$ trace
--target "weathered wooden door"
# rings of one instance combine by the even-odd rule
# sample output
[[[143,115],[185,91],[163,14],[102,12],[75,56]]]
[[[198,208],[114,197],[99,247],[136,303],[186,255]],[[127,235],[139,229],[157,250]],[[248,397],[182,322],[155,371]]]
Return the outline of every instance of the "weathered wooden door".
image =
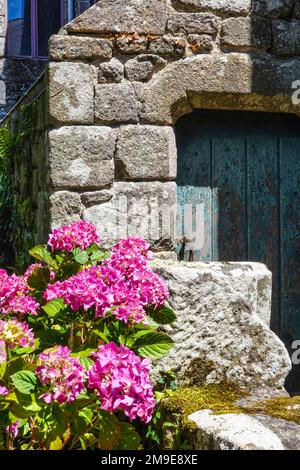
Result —
[[[273,302],[272,327],[285,341],[289,348],[294,340],[300,340],[300,119],[292,115],[219,111],[195,111],[191,114],[180,119],[176,130],[178,150],[178,175],[177,179],[179,212],[178,230],[186,238],[181,248],[181,257],[185,259],[203,260],[238,261],[246,260],[264,262],[273,273]],[[298,369],[296,381],[300,391],[300,369]],[[185,208],[192,205],[191,213]],[[190,229],[189,233],[185,233],[187,225]],[[184,218],[189,220],[185,227]],[[197,243],[189,244],[196,239]]]

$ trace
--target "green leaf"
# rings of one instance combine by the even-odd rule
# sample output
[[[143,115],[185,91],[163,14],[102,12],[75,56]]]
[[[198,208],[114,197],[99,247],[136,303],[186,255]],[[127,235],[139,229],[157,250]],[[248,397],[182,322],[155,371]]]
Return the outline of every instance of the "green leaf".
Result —
[[[121,428],[120,423],[116,416],[104,410],[100,410],[98,414],[99,418],[99,423],[98,440],[99,448],[102,450],[113,450],[117,448],[119,443],[121,432]]]
[[[136,351],[142,356],[147,357],[154,359],[160,358],[167,354],[172,347],[173,343],[172,339],[167,335],[163,333],[159,332],[152,332],[138,338],[133,345],[132,348]]]
[[[88,254],[86,251],[82,251],[80,248],[77,248],[73,249],[72,253],[75,261],[80,264],[83,265],[87,263],[89,258]]]
[[[156,309],[152,306],[150,306],[147,312],[152,319],[156,322],[163,325],[169,324],[175,321],[176,320],[176,316],[173,310],[167,306],[163,306],[157,309]]]
[[[87,357],[83,356],[78,358],[80,359],[79,360],[82,366],[87,370],[91,369],[90,368],[94,363],[95,362],[91,359]]]
[[[33,372],[29,371],[20,371],[14,374],[13,374],[11,378],[14,385],[16,389],[20,392],[24,394],[30,394],[34,392],[37,382],[37,378],[35,374]]]
[[[57,436],[52,440],[50,442],[50,439],[47,440],[47,446],[49,450],[60,450],[62,449],[64,445],[62,439],[58,436]]]
[[[118,448],[118,450],[137,450],[139,449],[141,440],[139,435],[136,431],[133,425],[130,424],[125,422],[121,422],[120,425],[121,429],[121,433]]]
[[[50,269],[47,267],[38,267],[34,269],[32,273],[28,279],[27,284],[32,288],[38,291],[42,291],[46,289],[48,284],[50,280]]]
[[[6,366],[7,366],[6,362],[2,363],[0,365],[0,378],[1,380],[4,376],[6,371]]]
[[[64,300],[60,298],[56,299],[54,299],[50,301],[45,305],[41,308],[51,317],[53,317],[63,310],[64,310],[68,307],[64,304]]]
[[[43,261],[50,266],[57,268],[57,264],[55,260],[50,253],[47,248],[46,245],[38,245],[31,249],[29,252],[30,255],[35,258]]]

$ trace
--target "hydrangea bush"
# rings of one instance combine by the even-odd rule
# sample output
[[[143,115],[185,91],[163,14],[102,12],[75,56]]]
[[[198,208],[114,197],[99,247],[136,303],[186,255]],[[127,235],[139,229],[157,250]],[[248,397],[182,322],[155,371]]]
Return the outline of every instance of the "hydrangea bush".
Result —
[[[136,426],[137,422],[150,423],[155,408],[155,396],[149,373],[152,359],[157,360],[172,348],[172,340],[159,330],[159,325],[174,322],[175,314],[165,303],[169,295],[166,283],[148,266],[151,255],[148,243],[138,238],[128,238],[117,243],[108,254],[100,249],[100,239],[94,226],[87,221],[80,221],[54,230],[49,237],[48,244],[34,247],[29,253],[38,261],[30,266],[23,275],[9,274],[6,270],[0,269],[0,449],[38,450],[43,449],[137,449],[141,446]]]

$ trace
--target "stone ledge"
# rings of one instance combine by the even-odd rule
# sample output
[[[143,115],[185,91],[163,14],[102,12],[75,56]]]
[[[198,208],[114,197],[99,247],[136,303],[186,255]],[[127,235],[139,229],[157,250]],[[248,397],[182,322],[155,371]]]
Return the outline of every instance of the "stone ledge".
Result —
[[[270,387],[276,389],[282,389],[287,375],[290,369],[290,360],[284,345],[265,323],[270,314],[271,274],[264,265],[257,263],[191,263],[155,260],[152,264],[154,270],[164,277],[170,289],[170,305],[178,315],[175,324],[164,327],[174,340],[174,346],[168,355],[155,365],[155,374],[175,370],[180,384],[187,385],[198,385],[204,381],[205,383],[231,382],[249,389]]]
[[[180,11],[201,12],[211,12],[223,15],[246,15],[250,12],[251,6],[251,0],[189,0],[171,0],[172,6],[176,9]]]
[[[66,26],[67,31],[73,33],[138,33],[155,34],[159,35],[164,33],[166,20],[166,0],[144,0],[140,1],[132,0],[102,0],[76,18]]]

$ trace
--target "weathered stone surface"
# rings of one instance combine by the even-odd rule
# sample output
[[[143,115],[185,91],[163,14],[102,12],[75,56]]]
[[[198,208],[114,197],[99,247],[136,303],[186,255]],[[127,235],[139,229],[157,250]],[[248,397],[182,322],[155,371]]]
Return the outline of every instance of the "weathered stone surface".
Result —
[[[273,23],[273,53],[279,56],[300,55],[300,21],[286,21],[278,20]]]
[[[283,18],[287,17],[291,14],[293,6],[294,0],[254,0],[253,5],[253,12],[262,16],[270,17],[275,18]]]
[[[163,34],[165,28],[166,16],[166,0],[102,0],[101,1],[71,22],[66,27],[69,32],[102,33],[118,32],[131,33]]]
[[[221,54],[199,55],[169,64],[147,84],[141,89],[137,90],[139,99],[144,103],[141,112],[141,121],[149,123],[173,124],[182,115],[191,112],[193,108],[218,108],[278,112],[300,112],[300,106],[292,103],[291,96],[291,84],[300,74],[300,59],[284,61],[274,59],[268,54],[252,55],[236,53],[232,54]]]
[[[124,65],[118,60],[114,58],[112,58],[107,64],[107,62],[100,64],[99,68],[98,77],[98,82],[102,84],[103,83],[117,83],[121,82],[124,77]]]
[[[138,118],[138,105],[133,86],[129,84],[113,84],[111,85],[97,85],[95,88],[95,121],[102,123],[106,123],[137,122]]]
[[[228,0],[171,0],[174,7],[181,10],[192,11],[211,11],[222,14],[231,15],[239,15],[246,14],[250,11],[251,7],[251,0],[234,0],[236,1]]]
[[[148,81],[151,77],[153,73],[154,69],[154,65],[149,61],[139,61],[135,59],[131,59],[126,62],[125,67],[125,75],[128,80],[133,81],[139,81],[144,82]]]
[[[49,41],[49,56],[50,60],[58,61],[65,60],[91,59],[104,60],[110,59],[112,56],[112,42],[106,39],[61,35],[52,35]]]
[[[181,37],[177,37],[163,36],[163,37],[155,39],[150,43],[149,50],[150,53],[157,54],[162,56],[178,58],[184,56],[186,49],[187,44],[185,39]]]
[[[6,24],[5,17],[6,16],[2,15],[0,17],[0,35],[1,37],[5,37],[6,31]],[[0,12],[1,10],[1,5],[0,7]]]
[[[191,263],[154,260],[152,264],[155,271],[165,278],[171,293],[170,304],[177,314],[177,320],[173,325],[164,327],[174,340],[174,346],[168,355],[158,362],[155,367],[156,373],[171,370],[175,371],[181,384],[199,385],[203,380],[207,383],[229,381],[245,386],[249,389],[270,387],[281,389],[290,368],[290,360],[284,345],[265,323],[263,319],[266,315],[262,313],[262,303],[266,304],[264,310],[270,311],[271,275],[264,265],[256,263]],[[265,271],[264,294],[262,294],[261,275]],[[205,371],[205,364],[209,365]]]
[[[300,425],[294,422],[276,418],[264,415],[260,415],[254,414],[254,418],[278,436],[286,450],[300,450]]]
[[[271,46],[271,26],[268,19],[260,18],[241,17],[235,18],[225,19],[222,24],[221,43],[224,46],[229,46],[233,48],[241,49],[245,48],[247,49],[251,48],[266,49]]]
[[[51,228],[59,227],[59,226],[70,223],[76,220],[80,220],[82,212],[84,208],[83,204],[81,202],[80,194],[72,192],[66,191],[60,191],[53,193],[50,197],[50,212]]]
[[[209,52],[212,50],[214,42],[211,36],[205,34],[201,35],[195,34],[191,34],[189,35],[188,36],[188,40],[190,49],[195,53],[204,52]]]
[[[81,194],[81,200],[85,207],[89,207],[95,205],[101,204],[105,202],[107,202],[113,197],[113,193],[111,191],[107,190],[100,190],[102,191],[98,191],[86,192]]]
[[[130,35],[132,36],[119,37],[116,41],[116,46],[117,50],[123,54],[142,54],[147,52],[148,45],[148,41],[147,37],[142,36],[140,37],[137,35]]]
[[[101,241],[104,248],[107,249],[113,246],[118,240],[131,236],[139,236],[147,240],[152,244],[163,239],[168,246],[173,245],[172,232],[172,226],[170,230],[170,215],[174,214],[176,210],[176,184],[172,182],[163,183],[159,182],[115,182],[112,189],[114,196],[109,202],[88,208],[84,211],[83,215],[84,219],[93,222],[101,233]],[[160,243],[160,251],[165,251],[164,245]],[[174,218],[172,223],[175,224]]]
[[[64,62],[60,63],[50,63],[49,68],[49,120],[53,123],[93,123],[94,116],[93,109],[94,88],[93,85],[93,72],[91,66],[81,63],[75,63]]]
[[[110,127],[92,126],[84,127],[80,126],[63,127],[49,132],[49,155],[51,180],[54,187],[63,188],[99,188],[104,187],[112,183],[114,175],[114,166],[113,157],[115,149],[116,134]]]
[[[177,151],[174,131],[173,128],[165,126],[138,126],[133,125],[122,127],[118,135],[116,155],[116,170],[118,178],[138,180],[168,180],[176,178],[177,158]]]
[[[175,13],[170,15],[167,24],[167,30],[174,34],[179,32],[186,33],[206,34],[215,35],[218,30],[220,25],[220,21],[218,17],[210,13]]]
[[[210,410],[201,410],[189,416],[189,419],[196,424],[198,429],[195,435],[195,449],[206,450],[285,450],[279,437],[273,432],[251,416],[240,414],[215,414]]]

